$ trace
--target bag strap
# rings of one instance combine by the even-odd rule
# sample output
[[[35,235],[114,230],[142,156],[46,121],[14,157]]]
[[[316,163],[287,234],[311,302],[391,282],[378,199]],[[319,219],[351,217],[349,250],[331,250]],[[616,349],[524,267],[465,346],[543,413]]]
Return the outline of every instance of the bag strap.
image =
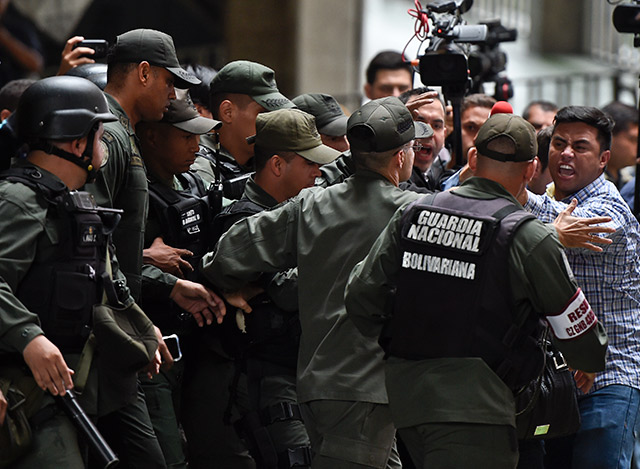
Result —
[[[93,359],[96,343],[95,336],[92,332],[86,340],[77,365],[74,382],[74,388],[77,394],[81,395],[84,390],[88,379],[89,373]],[[106,251],[106,262],[105,269],[109,279],[112,279],[112,271],[109,248],[107,244]],[[106,289],[103,288],[102,304],[108,304],[108,299]]]

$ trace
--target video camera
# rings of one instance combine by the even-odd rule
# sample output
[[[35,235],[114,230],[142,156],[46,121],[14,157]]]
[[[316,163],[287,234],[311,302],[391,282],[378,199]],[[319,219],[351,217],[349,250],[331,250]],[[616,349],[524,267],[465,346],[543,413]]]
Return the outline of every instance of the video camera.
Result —
[[[421,11],[428,16],[432,24],[430,41],[424,55],[419,57],[419,72],[423,84],[443,87],[443,92],[448,99],[454,96],[464,96],[468,91],[481,92],[483,83],[500,80],[499,73],[505,70],[507,59],[506,55],[499,47],[499,43],[516,39],[517,33],[516,29],[508,29],[501,25],[499,20],[485,22],[478,25],[468,25],[461,15],[469,10],[473,4],[473,0],[438,0],[426,5],[426,9]],[[497,99],[507,99],[501,95]]]
[[[468,25],[461,15],[469,10],[473,4],[473,0],[437,0],[426,5],[426,9],[421,9],[418,16],[422,22],[426,22],[425,14],[431,24],[429,42],[424,54],[419,57],[419,71],[422,83],[427,86],[440,86],[446,100],[451,102],[453,110],[453,151],[455,155],[457,168],[462,167],[461,108],[462,99],[469,91],[481,92],[484,81],[496,81],[496,98],[504,100],[512,96],[509,79],[498,75],[506,66],[506,54],[499,50],[499,43],[505,41],[514,41],[518,32],[503,27],[498,20],[476,25]]]

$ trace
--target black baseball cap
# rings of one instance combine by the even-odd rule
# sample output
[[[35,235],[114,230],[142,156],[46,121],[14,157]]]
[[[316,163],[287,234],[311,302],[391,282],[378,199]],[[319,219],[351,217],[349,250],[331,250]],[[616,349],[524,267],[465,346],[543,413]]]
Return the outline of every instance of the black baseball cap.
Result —
[[[161,122],[169,123],[175,127],[187,132],[200,135],[210,132],[211,130],[218,129],[222,124],[222,122],[200,116],[189,94],[188,90],[176,90],[176,99],[172,99],[168,109],[165,113]]]
[[[179,63],[172,37],[165,33],[150,29],[135,29],[117,36],[113,50],[108,59],[108,63],[138,63],[145,61],[154,66],[165,68],[176,77],[175,88],[185,89],[192,85],[196,85],[200,83],[199,79],[182,68]]]
[[[249,96],[268,111],[286,108],[292,108],[296,106],[287,98],[279,92],[275,79],[275,72],[271,69],[258,63],[244,60],[238,60],[225,65],[216,75],[211,82],[210,87],[210,92],[212,95],[218,93],[231,93],[248,95]]]
[[[385,97],[370,101],[353,113],[348,119],[347,136],[352,151],[375,152],[383,152],[400,147],[415,138],[416,130],[410,111],[397,97]]]
[[[522,117],[512,114],[499,113],[492,116],[481,126],[475,140],[475,146],[479,154],[503,162],[524,162],[532,160],[537,154],[538,150],[536,132],[533,126]],[[513,151],[508,153],[492,148],[491,142],[499,137],[505,137],[513,142]]]

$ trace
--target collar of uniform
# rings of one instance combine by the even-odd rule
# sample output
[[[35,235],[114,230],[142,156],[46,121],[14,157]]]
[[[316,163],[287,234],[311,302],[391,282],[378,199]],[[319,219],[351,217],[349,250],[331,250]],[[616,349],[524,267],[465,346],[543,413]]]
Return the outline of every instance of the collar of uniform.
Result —
[[[15,164],[12,164],[12,168],[30,168],[35,169],[43,174],[48,176],[51,178],[64,184],[64,183],[59,177],[52,173],[32,163],[25,158],[16,159]]]
[[[173,190],[179,191],[186,190],[178,177],[174,176],[169,180],[163,180],[159,178],[150,170],[147,165],[147,179],[149,183],[153,183],[157,182]]]
[[[519,206],[521,206],[517,199],[510,194],[502,185],[494,181],[484,178],[474,176],[463,182],[462,185],[452,191],[459,195],[482,199],[488,199],[496,197],[506,198]]]
[[[356,178],[361,179],[371,179],[382,180],[395,187],[396,186],[383,175],[377,172],[367,169],[361,168],[357,168],[354,174]]]
[[[221,145],[220,146],[219,156],[221,160],[225,160],[241,169],[241,171],[245,173],[253,171],[252,166],[253,157],[249,160],[247,165],[240,165],[229,151]]]
[[[266,208],[272,208],[278,204],[277,200],[275,199],[269,194],[260,186],[256,183],[252,175],[247,181],[243,195],[245,197],[251,201],[257,204]]]
[[[107,93],[104,93],[108,103],[111,113],[115,115],[118,119],[118,121],[127,132],[131,136],[135,136],[135,130],[132,126],[129,118],[126,113],[122,107],[114,97]]]

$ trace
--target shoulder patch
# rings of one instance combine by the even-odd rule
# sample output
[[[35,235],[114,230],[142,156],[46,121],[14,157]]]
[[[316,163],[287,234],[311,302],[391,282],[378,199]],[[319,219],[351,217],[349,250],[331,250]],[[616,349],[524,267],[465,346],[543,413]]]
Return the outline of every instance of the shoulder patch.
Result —
[[[101,168],[106,166],[107,162],[109,158],[109,148],[107,144],[104,140],[100,140],[100,146],[102,150],[103,156],[101,164]]]

